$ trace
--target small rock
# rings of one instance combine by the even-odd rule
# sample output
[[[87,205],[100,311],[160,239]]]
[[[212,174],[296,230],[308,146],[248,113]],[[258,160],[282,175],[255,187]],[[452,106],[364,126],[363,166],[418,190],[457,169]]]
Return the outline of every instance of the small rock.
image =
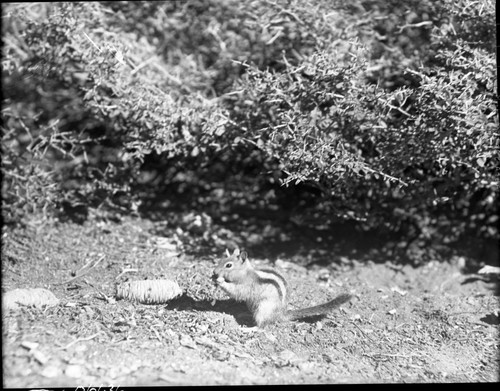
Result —
[[[390,289],[392,290],[390,291],[395,292],[403,296],[407,294],[408,292],[397,287],[394,287]]]
[[[32,350],[36,349],[39,345],[39,343],[28,341],[22,341],[21,343],[21,347],[25,348],[31,351]]]
[[[180,343],[181,345],[189,348],[194,349],[196,348],[196,345],[192,338],[189,335],[183,334],[180,337]]]
[[[312,362],[304,361],[297,363],[297,368],[298,366],[299,370],[304,371],[304,372],[311,371],[315,368],[315,364]]]
[[[330,277],[330,271],[328,269],[324,268],[320,270],[318,274],[318,279],[322,281],[328,281]]]
[[[46,364],[49,359],[48,358],[48,357],[41,352],[37,350],[36,350],[32,352],[33,358],[42,365]]]
[[[46,367],[41,371],[41,375],[48,378],[53,378],[59,376],[61,372],[59,368],[53,365],[51,365]]]
[[[65,372],[66,376],[74,378],[81,378],[83,374],[83,368],[79,365],[68,365],[65,370]]]

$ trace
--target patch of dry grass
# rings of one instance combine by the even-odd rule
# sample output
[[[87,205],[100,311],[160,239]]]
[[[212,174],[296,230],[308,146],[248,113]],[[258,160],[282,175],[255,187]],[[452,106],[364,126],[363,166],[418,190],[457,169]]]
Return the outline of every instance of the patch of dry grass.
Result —
[[[428,269],[405,267],[396,272],[389,264],[347,264],[330,268],[330,278],[324,278],[324,270],[296,266],[286,269],[292,290],[292,306],[316,304],[345,289],[355,295],[351,302],[321,321],[285,323],[269,327],[262,332],[243,332],[245,306],[230,301],[211,284],[210,277],[214,263],[210,257],[195,258],[176,253],[173,248],[152,233],[152,223],[141,220],[126,220],[121,223],[49,224],[37,230],[4,229],[2,256],[3,288],[40,287],[50,289],[62,302],[57,306],[45,309],[25,308],[4,315],[4,380],[7,387],[58,386],[100,384],[106,385],[316,383],[349,382],[408,382],[498,381],[498,313],[499,303],[490,284],[480,280],[464,285],[467,276],[457,276],[445,286],[433,282],[440,275],[443,282],[450,274],[450,264],[433,265],[432,274]],[[176,280],[184,292],[183,296],[166,305],[147,305],[114,299],[114,284],[127,279],[167,278]]]

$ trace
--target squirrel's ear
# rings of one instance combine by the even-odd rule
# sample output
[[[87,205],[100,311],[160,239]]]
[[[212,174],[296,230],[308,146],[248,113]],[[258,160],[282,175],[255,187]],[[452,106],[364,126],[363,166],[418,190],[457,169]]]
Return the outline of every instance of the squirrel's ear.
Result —
[[[248,255],[246,251],[242,251],[240,254],[240,259],[244,262],[248,259]]]
[[[240,251],[239,248],[236,248],[233,253],[234,256],[238,257],[240,255]]]
[[[230,257],[231,255],[228,249],[226,247],[226,253],[227,257]]]

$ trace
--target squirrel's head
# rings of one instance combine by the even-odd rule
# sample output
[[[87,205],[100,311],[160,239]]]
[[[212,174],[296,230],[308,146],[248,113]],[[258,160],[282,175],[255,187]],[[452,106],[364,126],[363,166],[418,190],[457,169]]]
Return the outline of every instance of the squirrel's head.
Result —
[[[252,268],[246,252],[235,249],[232,255],[227,249],[226,252],[227,257],[222,259],[217,266],[214,271],[212,278],[215,282],[220,282],[225,281],[227,282],[232,281],[238,278],[240,273],[242,274],[247,270],[245,269]]]

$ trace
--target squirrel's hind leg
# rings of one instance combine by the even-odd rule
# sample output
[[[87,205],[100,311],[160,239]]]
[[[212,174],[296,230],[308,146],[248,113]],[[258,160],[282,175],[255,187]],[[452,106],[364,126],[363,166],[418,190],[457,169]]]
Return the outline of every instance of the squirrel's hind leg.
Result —
[[[262,327],[280,320],[283,314],[283,310],[280,305],[277,305],[275,300],[270,299],[268,300],[264,300],[260,302],[258,307],[254,310],[253,315],[255,322],[258,327]]]

